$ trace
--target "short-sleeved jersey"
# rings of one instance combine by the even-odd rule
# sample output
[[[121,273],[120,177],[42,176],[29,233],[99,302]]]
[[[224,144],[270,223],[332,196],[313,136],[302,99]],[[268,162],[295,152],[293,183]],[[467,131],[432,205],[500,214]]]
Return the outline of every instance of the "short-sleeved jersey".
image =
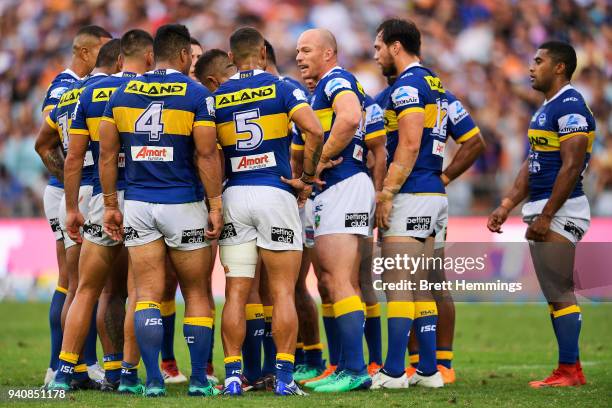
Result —
[[[129,81],[115,90],[107,104],[102,120],[109,121],[116,124],[125,153],[125,176],[126,180],[125,199],[152,203],[173,204],[193,202],[202,200],[204,195],[195,162],[195,147],[192,135],[193,128],[200,126],[214,127],[214,102],[212,96],[208,90],[185,75],[173,69],[162,69],[148,72]]]
[[[532,116],[528,132],[530,147],[528,159],[529,171],[529,201],[535,201],[549,198],[562,163],[560,147],[563,142],[573,137],[588,137],[587,151],[583,169],[587,166],[591,155],[595,134],[595,120],[588,106],[579,92],[569,84],[564,87],[553,97],[542,105]],[[581,174],[569,198],[574,198],[584,195]]]
[[[445,189],[440,177],[444,157],[445,145],[447,139],[448,101],[440,79],[430,70],[416,63],[410,65],[400,74],[395,82],[390,88],[386,105],[386,113],[389,138],[397,140],[399,120],[405,115],[412,112],[423,112],[425,116],[423,132],[418,155],[413,169],[401,188],[399,193],[426,193],[445,194]]]
[[[350,142],[340,154],[331,159],[344,158],[340,164],[324,171],[321,175],[322,180],[326,182],[322,190],[324,190],[360,172],[367,172],[364,153],[365,143],[365,93],[361,85],[351,73],[340,67],[334,67],[319,80],[311,98],[311,105],[322,125],[324,133],[324,142],[328,140],[336,116],[333,107],[335,99],[344,93],[351,92],[357,96],[363,112],[363,117],[358,129]]]
[[[43,112],[50,111],[55,107],[63,93],[77,81],[81,78],[71,70],[67,69],[57,75],[46,90],[46,94],[41,108]],[[63,189],[63,184],[54,176],[50,176],[48,185]]]
[[[102,192],[99,177],[98,162],[99,164],[99,125],[104,113],[106,105],[114,91],[120,86],[137,76],[137,74],[128,72],[122,72],[104,78],[95,83],[88,86],[83,90],[79,98],[79,102],[75,110],[73,119],[71,125],[70,133],[89,136],[89,145],[92,153],[93,161],[93,172],[92,177],[93,191],[92,195],[96,195]],[[123,151],[119,155],[119,165],[117,179],[117,190],[125,190],[125,155]]]
[[[448,104],[448,110],[447,133],[456,143],[461,144],[467,141],[480,133],[480,129],[476,125],[470,114],[460,101],[447,88],[446,93]]]
[[[64,153],[66,156],[69,146],[69,134],[74,112],[78,104],[79,97],[85,87],[98,81],[107,76],[104,74],[95,74],[84,78],[73,83],[62,95],[57,103],[46,118],[47,123],[56,130],[61,140]],[[92,185],[93,169],[92,151],[88,148],[85,155],[82,172],[81,185]]]
[[[291,172],[289,155],[291,138],[289,123],[294,112],[307,105],[307,97],[303,91],[269,73],[259,70],[250,70],[237,73],[215,91],[216,122],[219,142],[222,147],[225,159],[225,167],[227,179],[226,187],[246,185],[272,186],[291,192],[291,188],[281,181],[280,177],[291,178]]]

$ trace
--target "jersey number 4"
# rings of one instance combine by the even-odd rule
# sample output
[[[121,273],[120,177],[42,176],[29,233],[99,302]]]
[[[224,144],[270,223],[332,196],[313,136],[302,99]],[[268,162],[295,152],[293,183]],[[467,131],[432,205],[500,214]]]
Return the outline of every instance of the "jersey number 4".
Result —
[[[135,122],[135,133],[144,133],[149,135],[149,141],[155,142],[160,140],[164,129],[164,125],[162,121],[163,102],[152,102],[141,114]]]
[[[249,137],[246,139],[239,139],[236,143],[236,149],[244,151],[253,150],[260,146],[263,141],[264,137],[262,128],[254,121],[260,117],[259,109],[252,110],[244,111],[234,113],[235,134],[248,133]]]

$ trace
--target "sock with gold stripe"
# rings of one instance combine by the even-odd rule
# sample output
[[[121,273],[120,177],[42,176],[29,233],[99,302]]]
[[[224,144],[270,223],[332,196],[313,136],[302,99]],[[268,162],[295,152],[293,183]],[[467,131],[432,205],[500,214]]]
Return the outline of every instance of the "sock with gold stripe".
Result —
[[[559,364],[575,364],[578,357],[578,348],[582,319],[580,308],[576,304],[562,309],[553,311],[553,324],[557,340],[559,352]]]
[[[76,366],[75,364],[74,371],[72,377],[75,381],[86,381],[89,377],[87,369],[87,366],[84,360],[80,356],[78,360]]]
[[[363,352],[363,329],[365,317],[361,302],[359,296],[351,296],[334,303],[333,307],[336,318],[337,327],[340,334],[340,338],[342,353],[342,364],[344,369],[354,374],[362,374],[366,372],[366,367]]]
[[[276,379],[286,384],[290,384],[293,380],[293,374],[295,358],[293,355],[284,353],[277,353],[276,358]]]
[[[161,357],[163,361],[171,360],[175,360],[174,349],[174,336],[175,332],[176,310],[175,300],[169,301],[162,301],[160,307],[160,312],[162,317],[163,331],[163,338],[161,352]]]
[[[200,385],[207,385],[208,381],[206,375],[206,366],[212,333],[212,327],[213,321],[212,317],[184,317],[183,331],[189,350],[191,362],[191,373],[190,382]]]
[[[370,306],[366,306],[366,317],[364,329],[365,337],[368,348],[369,359],[369,363],[375,363],[382,366],[382,344],[381,329],[380,306],[377,302],[376,304]]]
[[[294,357],[294,362],[296,366],[299,365],[303,365],[305,360],[304,353],[304,343],[300,342],[298,342],[297,344],[296,342],[296,347]]]
[[[122,360],[121,365],[121,371],[120,380],[121,384],[128,386],[132,386],[137,384],[139,380],[138,375],[138,364],[132,364]]]
[[[78,353],[72,353],[63,351],[59,353],[59,358],[58,369],[54,381],[57,383],[70,384],[72,377],[74,373],[74,369],[78,361]]]
[[[452,364],[453,354],[452,348],[448,347],[437,347],[436,356],[437,364],[441,365],[449,369],[452,368]]]
[[[241,356],[232,356],[224,358],[225,371],[225,375],[226,387],[227,385],[227,381],[232,377],[236,377],[240,378],[242,374],[242,360]]]
[[[276,349],[272,333],[272,318],[273,306],[263,306],[264,311],[265,321],[264,329],[263,346],[264,358],[262,370],[262,375],[266,376],[267,375],[274,374],[275,370],[275,365]]]
[[[138,346],[140,350],[147,374],[147,378],[146,382],[147,386],[153,384],[160,385],[164,384],[159,365],[159,359],[163,337],[163,325],[160,310],[160,304],[152,301],[141,301],[136,304],[134,319],[135,331]]]
[[[304,364],[310,367],[319,367],[324,368],[323,364],[322,353],[323,345],[320,343],[312,345],[304,345],[303,349],[304,351]]]
[[[437,306],[435,302],[415,302],[415,318],[413,324],[413,329],[417,338],[419,346],[419,362],[416,370],[421,374],[426,376],[433,375],[437,371],[436,356],[436,329],[438,317],[437,314]]]
[[[404,301],[389,301],[387,308],[388,342],[387,354],[383,369],[386,374],[393,377],[399,377],[403,375],[405,371],[405,358],[409,335],[414,316],[414,302]]]
[[[49,366],[53,371],[58,370],[59,358],[63,338],[63,334],[61,324],[61,314],[66,297],[67,289],[58,286],[54,292],[51,301],[49,312],[49,320],[51,343],[51,353]]]
[[[115,383],[120,380],[121,372],[121,364],[123,357],[123,353],[117,353],[113,354],[108,354],[104,355],[103,360],[103,366],[105,374],[105,379],[111,383]]]
[[[262,304],[248,304],[245,306],[246,324],[246,332],[244,341],[242,346],[243,366],[243,374],[249,383],[253,383],[262,376],[261,361],[261,355],[262,341],[264,336],[265,328],[264,310]]]
[[[409,361],[410,365],[416,369],[418,367],[419,359],[419,353],[418,349],[414,350],[410,350],[409,348]]]
[[[322,304],[322,317],[328,345],[329,360],[329,364],[333,366],[337,366],[339,359],[340,347],[337,330],[333,308],[333,304]]]

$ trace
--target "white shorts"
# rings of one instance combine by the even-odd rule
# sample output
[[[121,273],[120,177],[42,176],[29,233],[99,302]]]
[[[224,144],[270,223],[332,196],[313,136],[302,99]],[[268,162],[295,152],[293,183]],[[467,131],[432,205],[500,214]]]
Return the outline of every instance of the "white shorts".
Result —
[[[421,240],[435,236],[446,227],[448,220],[448,200],[446,195],[425,195],[406,193],[398,193],[393,200],[393,204],[389,220],[390,228],[382,233],[386,236],[403,236],[412,237]]]
[[[93,243],[102,246],[112,247],[124,243],[121,241],[115,241],[106,234],[103,229],[104,205],[104,198],[102,192],[91,198],[88,217],[83,228],[84,232],[84,238]],[[119,208],[123,213],[124,205],[124,191],[120,189],[117,193]]]
[[[124,200],[124,243],[126,247],[145,245],[162,237],[168,247],[179,250],[194,250],[206,247],[210,245],[209,241],[204,237],[208,224],[208,212],[204,201],[176,204],[161,204],[130,200]]]
[[[568,199],[556,213],[551,221],[551,230],[563,236],[574,244],[580,241],[590,226],[590,210],[588,201],[585,195]],[[522,210],[523,220],[529,225],[537,215],[541,213],[548,200],[549,199],[543,199],[538,201],[528,202],[523,205]]]
[[[313,200],[309,198],[306,202],[303,208],[299,208],[299,213],[302,227],[303,235],[302,233],[304,247],[309,248],[314,248],[314,207]]]
[[[255,240],[258,247],[270,250],[302,250],[302,230],[296,198],[290,193],[279,188],[267,186],[233,186],[226,189],[223,194],[224,218],[224,228],[219,241],[219,245],[236,245]]]
[[[89,185],[85,185],[80,187],[79,191],[78,204],[79,210],[85,219],[87,219],[89,211],[89,207],[92,195],[93,186]],[[66,205],[65,194],[63,194],[60,202],[59,213],[59,220],[62,231],[64,238],[64,244],[65,250],[77,244],[76,242],[71,239],[68,235],[65,222],[66,218]],[[81,230],[81,234],[83,233]]]
[[[434,249],[440,249],[445,247],[445,245],[447,234],[447,230],[448,218],[446,218],[446,221],[441,229],[437,232],[436,233],[435,238]]]
[[[365,236],[372,236],[372,230],[375,205],[375,191],[371,180],[366,173],[360,172],[330,187],[321,193],[316,195],[314,199],[314,227],[315,237],[330,234],[353,234]]]
[[[64,193],[63,189],[53,186],[47,185],[44,191],[43,199],[44,211],[56,240],[62,240],[63,236],[59,220],[59,214],[60,202]]]

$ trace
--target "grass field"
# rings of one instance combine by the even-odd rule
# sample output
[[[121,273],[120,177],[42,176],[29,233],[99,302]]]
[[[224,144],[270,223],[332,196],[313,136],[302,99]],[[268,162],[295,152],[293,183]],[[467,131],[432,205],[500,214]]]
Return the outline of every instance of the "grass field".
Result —
[[[211,405],[243,407],[263,406],[267,407],[360,406],[384,405],[385,408],[410,406],[525,407],[563,406],[570,407],[612,407],[612,304],[591,304],[582,306],[584,319],[581,340],[581,355],[588,385],[576,388],[531,390],[526,384],[529,380],[542,378],[549,373],[556,361],[557,351],[546,307],[541,304],[516,305],[504,304],[458,304],[454,364],[458,377],[457,383],[439,390],[413,388],[402,391],[364,391],[347,394],[313,395],[307,398],[293,397],[289,399],[275,397],[271,394],[253,393],[239,399],[226,397],[199,399],[187,397],[185,385],[169,386],[167,399],[149,399],[91,392],[72,393],[63,401],[41,400],[17,401],[8,399],[8,390],[38,387],[42,381],[48,361],[49,346],[47,320],[48,306],[44,304],[0,303],[1,328],[0,335],[0,405],[10,404],[40,406],[84,406],[177,407]],[[179,365],[187,375],[189,369],[187,348],[182,338],[181,318],[177,318],[176,344],[175,349]],[[222,354],[218,330],[214,361],[218,372],[222,372]]]

